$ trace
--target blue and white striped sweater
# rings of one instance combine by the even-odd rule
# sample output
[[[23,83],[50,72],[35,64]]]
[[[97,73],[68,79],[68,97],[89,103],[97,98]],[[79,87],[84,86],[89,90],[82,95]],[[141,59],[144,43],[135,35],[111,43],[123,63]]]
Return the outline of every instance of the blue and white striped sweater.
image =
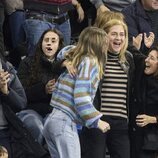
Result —
[[[67,71],[60,75],[60,76],[56,84],[56,89],[53,91],[52,96],[51,103],[50,101],[51,106],[52,106],[61,110],[68,114],[74,121],[78,122],[82,125],[89,127],[97,127],[97,123],[102,114],[95,109],[93,105],[93,102],[94,98],[98,85],[99,81],[98,76],[98,69],[97,65],[94,61],[94,60],[86,56],[78,67],[78,73],[75,77],[71,77],[68,73]]]

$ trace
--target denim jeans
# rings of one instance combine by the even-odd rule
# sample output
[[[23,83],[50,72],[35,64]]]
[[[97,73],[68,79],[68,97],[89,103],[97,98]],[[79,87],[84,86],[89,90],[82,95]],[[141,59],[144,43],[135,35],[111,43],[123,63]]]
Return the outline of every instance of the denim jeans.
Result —
[[[62,32],[63,33],[64,41],[65,44],[68,45],[70,44],[71,32],[70,22],[69,19],[63,23],[59,25],[59,24],[47,22],[46,20],[41,21],[43,20],[33,19],[26,19],[24,25],[23,24],[26,35],[26,39],[28,44],[28,54],[29,56],[34,55],[34,52],[36,45],[38,42],[43,32],[48,29],[55,28]]]
[[[40,115],[35,111],[30,109],[31,110],[23,110],[18,113],[17,114],[17,115],[19,118],[24,124],[31,133],[34,138],[42,145],[44,141],[43,132],[44,122],[44,118],[40,117],[42,116]]]
[[[2,34],[3,30],[2,27],[3,29],[4,16],[4,8],[0,6],[0,31]]]
[[[81,158],[80,146],[79,139],[77,131],[76,125],[67,114],[59,110],[54,108],[52,113],[50,114],[45,123],[43,133],[46,140],[51,157],[52,158]]]

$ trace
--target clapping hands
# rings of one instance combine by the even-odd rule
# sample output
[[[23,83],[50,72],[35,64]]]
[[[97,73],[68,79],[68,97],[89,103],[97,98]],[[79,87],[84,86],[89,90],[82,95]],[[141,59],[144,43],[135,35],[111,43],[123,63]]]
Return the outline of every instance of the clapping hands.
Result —
[[[148,38],[146,33],[144,33],[144,43],[147,48],[150,48],[154,42],[155,36],[153,32],[149,32],[149,34]],[[143,37],[143,34],[141,33],[139,34],[135,37],[133,37],[133,45],[139,50],[140,49]]]
[[[4,94],[8,94],[9,90],[8,89],[8,84],[7,84],[10,80],[10,75],[7,71],[1,70],[0,73],[0,91]]]
[[[145,32],[144,35],[144,43],[147,48],[150,48],[154,42],[155,36],[153,32],[150,32],[148,38]]]

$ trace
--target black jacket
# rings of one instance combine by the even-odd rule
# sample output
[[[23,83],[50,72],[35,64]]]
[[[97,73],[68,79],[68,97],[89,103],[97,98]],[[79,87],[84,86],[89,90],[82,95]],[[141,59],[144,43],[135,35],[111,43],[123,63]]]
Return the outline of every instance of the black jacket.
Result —
[[[32,109],[34,110],[44,117],[46,114],[50,113],[52,109],[50,105],[49,105],[51,97],[51,94],[46,94],[45,90],[45,86],[49,80],[56,79],[57,79],[59,75],[62,71],[61,65],[62,61],[60,62],[59,60],[59,62],[55,60],[53,62],[49,62],[46,58],[42,57],[41,57],[39,65],[40,73],[40,74],[35,82],[30,85],[28,85],[28,83],[30,80],[30,76],[32,69],[31,71],[31,66],[34,61],[34,57],[26,57],[21,63],[18,70],[18,76],[25,90],[28,102],[28,106],[27,109]],[[36,73],[35,75],[37,75]]]
[[[136,50],[134,52],[133,50],[133,55],[135,63],[135,72],[134,85],[133,100],[132,98],[133,102],[130,104],[132,105],[131,110],[130,117],[131,115],[131,126],[137,128],[135,120],[137,115],[140,114],[146,114],[152,116],[157,116],[158,114],[158,96],[158,79],[152,75],[145,75],[144,71],[145,67],[145,58],[147,57]]]

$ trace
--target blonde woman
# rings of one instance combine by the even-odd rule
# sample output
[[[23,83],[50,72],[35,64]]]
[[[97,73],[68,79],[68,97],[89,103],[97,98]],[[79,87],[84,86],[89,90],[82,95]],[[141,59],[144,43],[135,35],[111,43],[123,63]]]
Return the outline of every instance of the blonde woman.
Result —
[[[43,132],[52,158],[79,158],[81,157],[79,140],[76,125],[79,124],[85,126],[89,128],[99,128],[103,132],[107,132],[110,128],[109,124],[104,121],[101,121],[100,118],[103,115],[93,107],[93,101],[98,85],[99,81],[103,74],[103,67],[105,63],[107,53],[108,43],[107,35],[105,31],[99,28],[93,27],[86,28],[81,34],[77,46],[69,51],[67,54],[66,59],[71,62],[73,66],[77,68],[77,76],[73,77],[66,71],[62,74],[60,76],[56,84],[55,89],[52,94],[52,98],[50,103],[54,108],[52,112],[46,121]]]
[[[96,101],[96,107],[103,115],[102,119],[107,121],[110,125],[111,130],[106,133],[102,133],[96,129],[84,129],[81,134],[82,139],[81,140],[84,147],[82,151],[83,153],[83,158],[105,158],[106,151],[106,147],[109,149],[110,158],[130,158],[130,150],[128,130],[129,108],[129,98],[131,91],[131,83],[133,75],[134,68],[134,64],[132,56],[127,50],[128,42],[128,36],[127,25],[121,20],[117,20],[116,18],[108,21],[99,26],[107,32],[109,41],[109,45],[106,65],[104,71],[104,75],[99,87],[100,87],[97,96],[98,101]]]

